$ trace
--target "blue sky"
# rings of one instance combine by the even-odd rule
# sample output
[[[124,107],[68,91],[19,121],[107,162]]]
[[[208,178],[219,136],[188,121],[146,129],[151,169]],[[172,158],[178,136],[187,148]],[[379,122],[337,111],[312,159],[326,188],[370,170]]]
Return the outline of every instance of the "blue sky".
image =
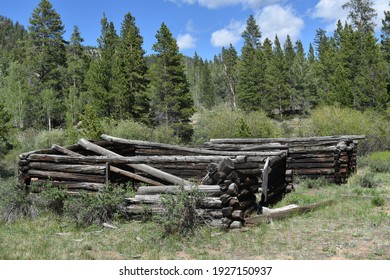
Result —
[[[263,38],[268,37],[273,39],[276,33],[283,42],[288,33],[294,40],[301,39],[306,49],[313,40],[316,29],[322,28],[332,32],[338,19],[345,21],[348,13],[340,7],[348,0],[297,0],[293,1],[287,0],[77,0],[50,0],[56,11],[60,14],[66,30],[65,39],[69,39],[74,25],[78,25],[86,45],[97,46],[96,40],[100,35],[100,21],[104,12],[110,21],[113,21],[118,32],[124,16],[128,11],[136,18],[136,22],[144,39],[144,48],[147,53],[152,53],[151,48],[155,41],[155,35],[163,21],[167,25],[176,39],[183,54],[193,56],[195,52],[205,59],[211,59],[214,55],[219,53],[223,46],[228,46],[231,42],[239,52],[242,46],[241,33],[245,27],[246,21],[251,13],[255,18],[263,34]],[[30,16],[40,0],[0,0],[0,14],[19,22],[27,27]],[[378,15],[377,24],[377,31],[379,31],[384,10],[389,10],[389,0],[373,0]]]

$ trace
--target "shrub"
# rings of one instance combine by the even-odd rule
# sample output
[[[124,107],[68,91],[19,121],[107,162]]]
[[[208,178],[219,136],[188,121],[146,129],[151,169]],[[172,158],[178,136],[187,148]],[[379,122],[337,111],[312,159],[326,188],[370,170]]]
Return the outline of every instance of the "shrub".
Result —
[[[171,235],[178,235],[184,237],[189,235],[193,235],[195,231],[198,227],[202,221],[196,211],[196,207],[200,202],[204,195],[203,193],[196,189],[190,191],[186,191],[182,188],[178,192],[173,195],[162,195],[162,203],[165,210],[165,214],[157,218],[159,223],[163,226],[164,236]]]
[[[358,183],[361,187],[368,188],[372,188],[379,187],[381,184],[381,182],[375,179],[374,175],[375,175],[374,173],[369,170],[363,173],[358,176]]]
[[[16,184],[9,183],[0,187],[0,209],[1,217],[4,222],[11,222],[16,220],[20,218],[34,218],[38,216],[38,209],[35,201],[33,196],[24,190],[17,187]]]
[[[107,134],[118,137],[127,139],[149,141],[164,143],[177,144],[181,142],[178,136],[176,136],[173,128],[169,126],[163,125],[152,128],[145,125],[132,120],[120,120],[119,122],[109,119],[107,119],[102,123],[104,132]]]
[[[219,106],[210,111],[203,112],[196,116],[195,120],[193,142],[197,144],[202,144],[212,138],[242,138],[253,137],[255,138],[282,137],[282,130],[275,122],[268,118],[264,112],[254,112],[232,111],[228,106]]]
[[[64,208],[64,214],[76,223],[77,227],[85,227],[94,224],[101,224],[105,222],[110,222],[118,218],[125,216],[127,214],[124,210],[124,198],[125,190],[108,184],[102,191],[95,194],[83,192],[76,196],[71,197],[65,201]]]
[[[335,106],[322,106],[311,111],[310,121],[306,122],[306,126],[298,128],[300,130],[297,134],[301,136],[317,136],[340,135],[366,135],[367,138],[359,143],[359,151],[361,155],[371,151],[384,150],[390,147],[390,120],[386,116],[374,111],[369,111],[363,112],[347,108],[342,108]]]
[[[370,169],[376,172],[383,173],[390,172],[390,151],[384,151],[380,152],[376,152],[372,153],[367,157],[366,162]]]
[[[58,187],[53,187],[51,183],[49,182],[44,186],[44,190],[40,193],[40,195],[42,199],[42,207],[54,213],[59,215],[63,214],[65,201],[67,197],[66,192],[62,189],[56,188]]]
[[[143,140],[145,141],[150,140],[151,136],[151,130],[146,125],[136,122],[132,120],[124,120],[116,121],[111,119],[107,119],[102,122],[103,129],[105,133],[114,136],[127,139],[139,140]]]
[[[384,198],[377,195],[378,196],[373,197],[371,200],[372,205],[376,207],[380,207],[385,205],[385,200]]]

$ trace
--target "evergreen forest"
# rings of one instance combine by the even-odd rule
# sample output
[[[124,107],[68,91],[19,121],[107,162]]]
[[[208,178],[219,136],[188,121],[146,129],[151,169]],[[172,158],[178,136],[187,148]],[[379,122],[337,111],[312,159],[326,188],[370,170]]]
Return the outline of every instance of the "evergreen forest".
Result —
[[[97,47],[85,46],[78,26],[74,26],[69,42],[64,39],[65,28],[58,13],[48,0],[42,0],[32,12],[28,26],[23,26],[2,15],[0,21],[0,151],[2,155],[20,145],[20,133],[48,132],[52,141],[56,141],[56,133],[60,133],[63,143],[73,143],[81,136],[96,140],[102,132],[113,132],[122,130],[122,136],[168,142],[199,143],[212,137],[269,137],[286,136],[291,129],[284,127],[283,123],[297,117],[301,118],[327,116],[330,122],[341,122],[344,115],[351,119],[346,126],[357,128],[364,125],[363,120],[373,124],[373,117],[380,122],[376,127],[382,126],[382,134],[388,139],[387,127],[382,124],[389,122],[390,80],[390,11],[386,11],[379,38],[374,31],[374,19],[377,15],[370,0],[351,0],[342,7],[350,12],[348,24],[339,21],[332,35],[321,29],[317,30],[307,51],[300,40],[293,42],[289,35],[282,45],[277,35],[273,38],[263,38],[262,33],[253,16],[249,17],[242,37],[244,41],[242,49],[238,50],[232,45],[222,49],[212,60],[202,59],[196,52],[192,58],[181,54],[176,40],[164,22],[156,32],[152,55],[147,55],[143,47],[142,31],[137,26],[136,19],[129,13],[125,14],[121,26],[117,27],[103,13],[101,21],[101,31]],[[351,131],[320,128],[311,134],[360,133],[359,129]]]

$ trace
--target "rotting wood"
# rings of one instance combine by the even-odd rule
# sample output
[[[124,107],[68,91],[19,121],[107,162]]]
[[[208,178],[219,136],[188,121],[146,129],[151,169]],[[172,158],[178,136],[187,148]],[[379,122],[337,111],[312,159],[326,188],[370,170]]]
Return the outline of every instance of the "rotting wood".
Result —
[[[53,144],[51,148],[56,151],[60,152],[66,155],[74,157],[81,157],[82,155],[73,151],[70,150],[64,147],[54,144]]]
[[[363,135],[342,135],[338,136],[333,136],[311,137],[289,138],[239,138],[217,139],[210,139],[210,142],[215,143],[219,143],[223,144],[228,143],[238,143],[242,144],[259,143],[269,143],[276,142],[281,143],[285,143],[304,142],[302,143],[313,142],[326,141],[333,140],[338,142],[342,140],[346,141],[361,140],[367,138]]]
[[[67,189],[78,189],[82,190],[99,191],[103,190],[105,184],[101,183],[83,182],[60,181],[49,181],[41,179],[35,181],[40,184],[48,184],[57,187]]]
[[[30,169],[27,173],[30,177],[44,178],[55,179],[59,179],[65,181],[76,181],[85,182],[104,183],[105,181],[105,176],[93,175],[89,175],[77,173],[62,172],[52,171],[47,171]]]
[[[302,206],[292,205],[278,209],[271,209],[266,213],[259,215],[254,215],[245,219],[246,225],[256,225],[273,220],[283,219],[295,214],[300,214],[333,204],[335,200],[329,200],[321,202]]]
[[[48,171],[57,171],[84,174],[82,173],[89,174],[93,174],[104,175],[105,173],[105,165],[86,165],[64,164],[54,164],[42,162],[30,162],[28,166],[29,169],[32,169]]]
[[[155,186],[159,186],[164,185],[161,183],[156,181],[139,175],[113,166],[110,166],[109,170],[112,172],[128,177],[135,180]]]
[[[175,145],[158,143],[145,141],[133,140],[129,140],[115,137],[104,134],[101,137],[106,140],[116,143],[128,144],[133,146],[146,147],[157,148],[169,150],[178,151],[188,152],[193,154],[204,155],[232,156],[238,155],[236,152],[221,151],[217,151],[198,148],[192,148],[179,146]],[[281,154],[281,152],[242,152],[241,155],[249,155],[268,156],[277,155]]]
[[[175,194],[181,191],[181,190],[188,191],[198,190],[203,193],[214,196],[219,196],[225,193],[228,194],[236,195],[237,194],[237,190],[238,189],[233,186],[228,188],[225,192],[220,189],[222,188],[218,185],[187,185],[182,187],[178,186],[166,186],[144,187],[139,187],[137,191],[137,194],[143,195],[164,194]]]
[[[166,181],[174,184],[183,185],[188,185],[191,183],[188,181],[168,173],[164,172],[152,167],[145,164],[128,164],[128,166],[137,170],[139,170],[164,181]],[[109,156],[120,157],[120,155],[99,146],[92,143],[87,140],[82,138],[78,142],[80,146],[84,147],[85,149],[90,150],[102,155]]]

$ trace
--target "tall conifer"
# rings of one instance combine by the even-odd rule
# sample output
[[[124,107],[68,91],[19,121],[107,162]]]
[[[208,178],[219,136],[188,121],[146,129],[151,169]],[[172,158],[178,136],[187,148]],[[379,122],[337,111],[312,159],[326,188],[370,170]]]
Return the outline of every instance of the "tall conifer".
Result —
[[[152,49],[156,52],[156,63],[153,69],[153,88],[158,104],[155,104],[155,111],[158,122],[163,124],[172,125],[177,135],[181,137],[184,141],[190,141],[193,131],[190,121],[191,116],[194,112],[194,103],[189,90],[189,86],[185,72],[184,65],[182,61],[182,55],[179,51],[177,43],[172,34],[166,25],[163,22],[156,35],[157,42],[153,45]]]

